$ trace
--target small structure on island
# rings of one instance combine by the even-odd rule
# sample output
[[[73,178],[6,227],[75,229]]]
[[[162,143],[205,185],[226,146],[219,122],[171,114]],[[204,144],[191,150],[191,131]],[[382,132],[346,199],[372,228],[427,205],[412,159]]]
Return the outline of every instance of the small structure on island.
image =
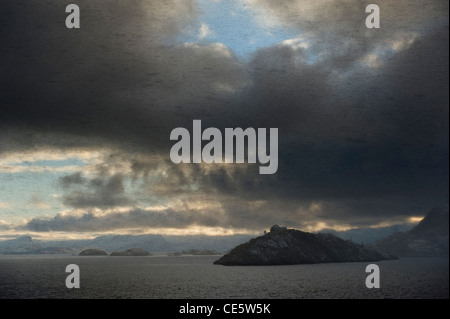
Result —
[[[270,232],[282,232],[287,231],[287,227],[277,225],[276,223],[275,225],[274,225],[270,228]]]

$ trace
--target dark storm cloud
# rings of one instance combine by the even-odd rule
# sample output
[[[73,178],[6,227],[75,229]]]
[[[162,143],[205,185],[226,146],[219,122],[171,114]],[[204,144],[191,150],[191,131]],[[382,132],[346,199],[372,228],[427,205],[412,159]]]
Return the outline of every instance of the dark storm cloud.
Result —
[[[253,85],[242,93],[242,105],[253,113],[259,126],[275,126],[280,128],[280,157],[279,170],[274,178],[264,178],[265,182],[259,183],[254,174],[242,175],[234,180],[240,183],[226,188],[239,190],[240,194],[263,198],[268,194],[276,198],[286,197],[295,200],[330,200],[340,199],[348,201],[359,199],[367,203],[367,199],[375,196],[390,201],[393,208],[401,197],[414,194],[409,210],[417,212],[412,206],[427,206],[427,202],[439,202],[447,196],[448,182],[448,83],[448,48],[441,43],[448,43],[448,29],[440,28],[420,38],[409,48],[392,57],[377,69],[361,71],[357,69],[335,84],[327,68],[328,62],[311,65],[296,63],[303,58],[303,52],[285,47],[270,48],[256,54],[253,61]],[[382,209],[371,205],[363,209],[357,206],[348,210],[358,215],[372,215]],[[222,185],[227,185],[225,181],[215,178]],[[262,191],[268,183],[274,186]]]
[[[180,119],[205,112],[199,106],[200,101],[207,98],[215,98],[217,85],[232,86],[239,85],[239,70],[237,61],[222,47],[213,44],[200,47],[192,45],[175,45],[176,36],[190,25],[197,9],[192,1],[133,1],[132,6],[128,1],[78,2],[82,12],[82,25],[80,30],[69,30],[65,28],[65,4],[60,1],[47,2],[31,1],[25,3],[14,1],[6,1],[1,3],[5,18],[1,22],[2,49],[0,54],[2,70],[1,83],[2,104],[0,119],[3,132],[12,138],[2,142],[2,149],[34,146],[38,143],[46,145],[118,145],[124,148],[134,149],[167,147],[167,137],[173,127],[173,120]],[[16,140],[22,134],[27,138]]]
[[[74,174],[65,176],[60,179],[60,183],[66,188],[66,192],[63,197],[63,204],[75,208],[82,208],[91,207],[104,208],[129,205],[132,201],[125,193],[124,178],[122,174],[116,174],[110,177],[99,177],[88,180],[82,177],[80,173],[76,173]]]
[[[59,180],[60,183],[63,188],[67,188],[73,185],[80,185],[85,184],[86,180],[79,171],[76,173],[72,174],[61,177]]]
[[[297,30],[310,47],[281,44],[259,50],[245,64],[220,44],[179,44],[176,37],[195,25],[196,5],[191,1],[138,2],[116,1],[78,3],[82,9],[82,26],[80,30],[68,30],[64,27],[65,11],[63,2],[1,1],[0,39],[1,93],[0,125],[2,129],[1,151],[37,147],[109,147],[112,155],[99,165],[95,176],[88,178],[80,174],[69,175],[59,180],[65,188],[64,204],[76,208],[110,208],[138,203],[124,187],[125,178],[143,179],[142,189],[150,202],[156,198],[218,202],[223,213],[192,209],[168,210],[163,214],[156,211],[132,210],[103,217],[87,212],[81,216],[58,215],[52,220],[33,219],[27,226],[33,230],[108,229],[149,225],[183,227],[192,224],[260,229],[272,224],[308,225],[320,219],[331,225],[341,222],[361,227],[397,216],[421,215],[448,196],[448,1],[381,1],[381,30],[369,30],[364,27],[365,3],[358,1],[254,1],[249,2],[283,24]],[[260,176],[255,165],[207,168],[197,165],[176,165],[168,162],[170,130],[180,126],[191,128],[193,119],[202,119],[202,127],[279,127],[279,169],[275,175]],[[112,167],[119,162],[128,162],[131,172],[129,176],[117,175]],[[321,203],[320,209],[310,209],[317,203]]]

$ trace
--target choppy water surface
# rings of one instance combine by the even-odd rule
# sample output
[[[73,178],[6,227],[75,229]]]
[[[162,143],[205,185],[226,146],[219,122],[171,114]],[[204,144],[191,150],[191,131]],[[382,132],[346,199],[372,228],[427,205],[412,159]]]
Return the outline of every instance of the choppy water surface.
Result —
[[[172,257],[162,256],[140,257],[113,257],[109,256],[93,257],[63,256],[0,256],[0,298],[202,298],[338,298],[449,298],[449,258],[402,258],[398,260],[376,262],[381,271],[381,289],[368,289],[365,285],[367,263],[345,263],[278,266],[236,266],[232,267],[213,265],[218,256],[190,256]],[[68,289],[65,285],[66,276],[65,269],[68,264],[76,264],[80,267],[81,289]]]

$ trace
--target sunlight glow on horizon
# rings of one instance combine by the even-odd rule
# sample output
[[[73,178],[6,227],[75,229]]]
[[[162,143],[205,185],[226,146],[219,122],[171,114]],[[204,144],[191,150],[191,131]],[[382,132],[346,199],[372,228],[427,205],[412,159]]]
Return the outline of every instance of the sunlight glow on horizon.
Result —
[[[245,229],[229,229],[221,227],[191,226],[183,229],[179,228],[143,228],[138,229],[134,228],[100,232],[65,232],[61,231],[43,232],[21,231],[14,230],[8,231],[2,231],[2,235],[0,235],[0,241],[14,239],[23,236],[29,236],[33,239],[46,241],[63,240],[84,240],[95,239],[96,237],[112,235],[112,236],[131,235],[135,236],[144,235],[180,236],[212,236],[210,237],[221,236],[248,235],[251,236],[261,235],[263,231],[259,232],[252,231]],[[0,227],[2,224],[0,220]]]

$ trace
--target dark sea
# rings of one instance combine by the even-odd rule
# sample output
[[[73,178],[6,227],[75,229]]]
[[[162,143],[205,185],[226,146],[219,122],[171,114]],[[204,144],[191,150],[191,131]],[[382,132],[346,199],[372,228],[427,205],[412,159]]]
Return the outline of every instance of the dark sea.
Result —
[[[449,298],[449,257],[415,257],[376,262],[380,269],[380,288],[368,289],[365,284],[366,278],[369,274],[365,272],[367,262],[274,266],[224,266],[212,264],[220,256],[159,256],[137,257],[85,256],[25,255],[2,255],[0,259],[0,298],[112,298],[217,299],[261,298],[276,299],[356,298],[361,299],[396,298]],[[80,270],[80,289],[67,289],[65,282],[68,275],[65,271],[68,264],[77,264]]]

